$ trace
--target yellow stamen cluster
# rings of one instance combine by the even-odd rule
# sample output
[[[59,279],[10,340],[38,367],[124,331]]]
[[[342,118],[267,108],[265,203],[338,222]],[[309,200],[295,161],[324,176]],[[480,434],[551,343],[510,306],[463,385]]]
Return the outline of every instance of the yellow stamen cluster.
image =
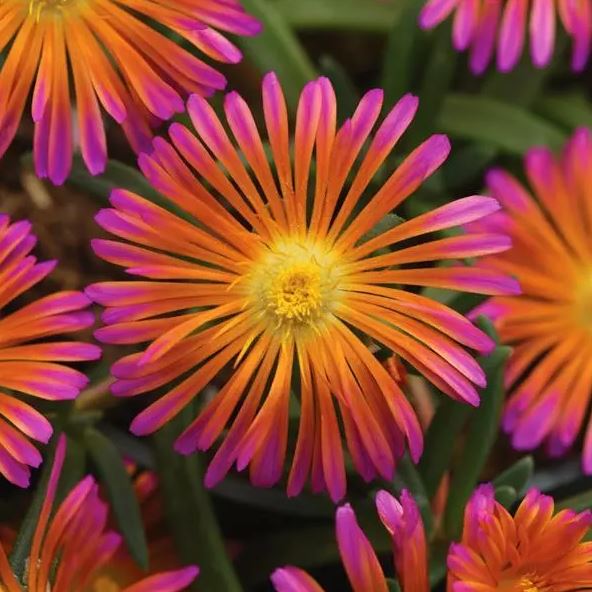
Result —
[[[497,589],[501,592],[547,592],[547,588],[545,586],[541,587],[537,581],[538,579],[536,575],[530,574],[519,577],[512,577],[508,579],[504,579],[499,585]]]
[[[309,244],[297,241],[291,241],[273,246],[254,267],[248,281],[248,289],[251,303],[259,312],[261,317],[266,320],[272,330],[279,330],[284,336],[295,331],[311,329],[318,332],[319,324],[333,311],[338,293],[339,268],[330,253],[317,244]]]
[[[291,265],[279,271],[279,272],[270,284],[267,291],[267,306],[279,318],[304,322],[311,322],[320,312],[322,303],[321,292],[321,275],[319,266],[313,262]]]

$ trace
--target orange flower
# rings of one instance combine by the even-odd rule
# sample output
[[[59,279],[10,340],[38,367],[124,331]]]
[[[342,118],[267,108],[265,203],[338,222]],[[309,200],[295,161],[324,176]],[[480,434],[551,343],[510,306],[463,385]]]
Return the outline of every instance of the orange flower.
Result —
[[[91,476],[87,476],[72,489],[52,515],[58,483],[66,454],[66,438],[61,436],[58,443],[46,493],[33,538],[30,553],[27,560],[26,587],[27,592],[45,592],[52,590],[63,592],[80,592],[88,589],[93,592],[92,581],[99,571],[109,563],[123,541],[119,534],[107,529],[108,506],[99,498],[98,485]],[[191,566],[183,569],[155,574],[135,581],[126,587],[107,588],[124,592],[154,592],[158,591],[175,592],[183,590],[197,577],[198,568]],[[0,582],[3,592],[24,592],[10,566],[4,548],[0,544]]]
[[[495,500],[493,487],[489,484],[478,487],[465,509],[464,529],[461,544],[452,544],[448,557],[448,592],[572,592],[592,589],[592,543],[581,541],[592,524],[592,513],[586,511],[579,514],[571,510],[563,510],[555,514],[553,499],[533,489],[528,493],[513,516]]]
[[[235,462],[240,470],[249,465],[253,484],[270,487],[282,477],[285,458],[294,451],[287,492],[296,496],[310,479],[314,491],[328,490],[335,501],[345,494],[346,478],[342,439],[343,433],[356,468],[366,481],[380,475],[389,480],[407,443],[414,461],[422,452],[422,432],[412,409],[400,387],[360,337],[364,336],[391,349],[452,397],[476,406],[486,375],[465,347],[488,352],[493,342],[457,312],[404,286],[431,286],[493,294],[517,293],[519,287],[511,277],[465,265],[427,266],[423,263],[472,257],[507,249],[511,245],[503,233],[467,234],[434,240],[433,233],[481,218],[499,210],[497,201],[477,195],[451,202],[370,238],[367,233],[407,198],[446,160],[450,146],[446,137],[436,135],[423,142],[375,192],[369,184],[415,116],[418,100],[409,94],[401,99],[369,138],[383,106],[383,92],[377,89],[366,93],[352,117],[338,127],[336,95],[325,77],[308,83],[301,93],[295,124],[293,165],[286,103],[278,80],[272,73],[263,80],[263,107],[275,173],[269,164],[250,108],[236,92],[227,95],[223,106],[233,140],[207,101],[193,94],[187,108],[197,133],[178,123],[170,127],[171,144],[157,137],[152,153],[140,156],[141,170],[170,203],[173,213],[131,192],[116,190],[111,194],[112,209],[101,210],[96,220],[119,240],[95,240],[92,247],[100,257],[126,268],[133,279],[89,286],[86,294],[107,308],[102,318],[107,325],[95,334],[100,341],[123,344],[146,343],[142,351],[123,358],[112,367],[114,395],[135,396],[176,381],[166,393],[134,419],[131,429],[137,435],[148,435],[166,423],[218,376],[228,378],[176,443],[176,450],[186,454],[210,448],[221,435],[225,437],[206,474],[208,487],[221,480]],[[300,426],[293,449],[289,444],[289,409],[292,396],[300,407]]]
[[[558,157],[546,148],[532,148],[525,157],[525,172],[529,182],[530,190],[504,170],[491,170],[486,178],[492,194],[503,206],[503,210],[470,229],[479,232],[507,232],[512,238],[513,248],[506,253],[483,257],[479,263],[485,271],[502,271],[514,275],[522,285],[521,297],[493,297],[475,310],[472,315],[485,314],[494,320],[501,341],[513,348],[506,374],[506,386],[510,395],[503,419],[503,427],[512,437],[513,446],[521,450],[536,448],[544,442],[551,456],[561,456],[568,451],[584,428],[585,433],[582,463],[585,473],[592,473],[592,423],[589,410],[592,397],[592,225],[592,135],[588,129],[578,129]]]
[[[246,35],[256,34],[260,23],[243,12],[238,0],[63,0],[3,0],[0,4],[0,52],[12,42],[4,63],[0,68],[0,157],[5,152],[14,137],[33,83],[32,117],[35,123],[34,155],[37,174],[60,185],[68,175],[72,158],[72,114],[70,96],[75,91],[79,138],[82,155],[92,174],[103,172],[106,162],[106,141],[100,106],[123,127],[135,149],[146,147],[150,135],[149,124],[168,119],[184,109],[183,99],[191,92],[206,95],[226,86],[223,75],[157,30],[154,25],[159,25],[182,37],[210,58],[225,62],[238,62],[241,57],[239,50],[222,36],[216,29]]]
[[[100,356],[100,350],[97,346],[76,341],[54,339],[90,326],[95,322],[94,314],[86,310],[91,301],[81,292],[61,291],[38,299],[20,308],[15,308],[13,301],[43,280],[55,267],[56,261],[39,262],[31,253],[37,240],[31,232],[31,224],[27,221],[12,222],[7,215],[0,214],[0,474],[18,486],[28,487],[30,478],[30,467],[38,467],[42,461],[41,455],[29,439],[46,443],[52,435],[52,427],[46,418],[25,400],[21,399],[21,394],[38,399],[54,401],[75,399],[88,382],[88,377],[64,363],[94,360]]]

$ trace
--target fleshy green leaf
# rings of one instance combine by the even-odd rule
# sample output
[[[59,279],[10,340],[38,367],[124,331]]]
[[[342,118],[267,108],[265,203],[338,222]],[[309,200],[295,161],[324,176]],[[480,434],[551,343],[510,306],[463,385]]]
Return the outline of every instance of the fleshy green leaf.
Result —
[[[495,488],[495,497],[498,502],[504,507],[508,508],[514,503],[518,496],[517,491],[512,487],[507,485],[503,485]]]
[[[246,56],[259,70],[262,74],[273,70],[278,75],[288,103],[293,110],[296,106],[302,87],[310,80],[316,78],[316,72],[314,67],[297,38],[275,5],[265,0],[243,0],[243,4],[246,10],[261,21],[263,25],[263,31],[257,37],[239,37],[237,41]]]
[[[419,36],[424,35],[417,25],[420,10],[425,0],[401,0],[402,9],[389,34],[382,67],[381,87],[385,90],[385,105],[391,105],[412,88],[414,75],[421,70],[421,45],[427,41]]]
[[[445,395],[442,395],[442,399],[430,424],[425,437],[424,451],[418,467],[424,483],[427,494],[430,499],[434,496],[445,472],[449,469],[454,449],[457,442],[456,436],[460,433],[470,414],[470,409],[467,405],[454,401]]]
[[[126,469],[121,456],[114,444],[95,428],[88,428],[84,434],[84,441],[91,457],[97,469],[100,479],[106,490],[109,501],[117,522],[118,528],[126,542],[131,555],[141,568],[148,569],[148,549],[139,505],[130,476]]]
[[[581,512],[587,510],[592,510],[592,489],[566,499],[556,504],[556,510],[570,509],[576,512]]]
[[[405,454],[398,463],[395,479],[396,489],[402,489],[401,485],[409,490],[416,502],[420,511],[426,532],[429,537],[433,529],[433,516],[430,503],[430,499],[420,473],[407,454]]]
[[[448,501],[445,513],[445,529],[450,538],[456,538],[460,530],[464,508],[478,481],[491,449],[497,437],[501,413],[505,392],[503,385],[503,376],[505,365],[511,351],[509,347],[498,345],[492,353],[478,359],[487,376],[487,387],[482,391],[480,407],[472,411],[469,420],[468,431],[463,450],[458,463],[456,464],[450,487]],[[477,321],[481,328],[493,337],[495,333],[490,321],[482,317]]]
[[[538,113],[559,124],[566,127],[570,130],[580,126],[584,126],[592,128],[592,109],[589,102],[585,96],[581,95],[573,95],[565,96],[543,96],[536,104],[536,109]]]
[[[493,481],[494,487],[511,486],[519,495],[523,494],[533,474],[534,468],[534,461],[532,456],[527,456],[517,461],[496,477]]]
[[[446,97],[438,122],[440,127],[454,138],[478,141],[491,145],[512,154],[521,156],[530,148],[536,145],[546,145],[553,149],[559,149],[567,137],[551,123],[517,106],[485,97],[461,94],[451,94]]]
[[[365,0],[278,0],[272,4],[292,27],[300,29],[314,29],[318,28],[334,30],[339,29],[350,29],[358,31],[387,32],[401,12],[401,2],[397,0],[384,0],[373,2]]]
[[[154,449],[157,469],[164,498],[166,515],[181,559],[184,563],[195,564],[200,566],[199,590],[223,590],[227,592],[241,592],[241,586],[226,552],[223,538],[213,510],[211,499],[203,484],[203,473],[198,455],[184,456],[174,452],[173,444],[178,434],[189,422],[191,418],[190,410],[186,409],[176,418],[165,425],[154,437]]]

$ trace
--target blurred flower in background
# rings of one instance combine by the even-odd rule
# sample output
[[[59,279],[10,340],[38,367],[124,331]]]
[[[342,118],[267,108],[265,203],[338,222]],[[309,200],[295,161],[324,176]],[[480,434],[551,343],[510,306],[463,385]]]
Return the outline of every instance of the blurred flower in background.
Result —
[[[62,592],[75,591],[96,592],[107,589],[111,592],[175,592],[183,590],[193,582],[198,574],[198,568],[191,566],[183,569],[155,574],[135,581],[125,587],[112,580],[99,582],[96,578],[103,568],[107,567],[123,543],[120,535],[107,527],[108,507],[100,498],[98,486],[93,477],[88,476],[77,484],[53,513],[56,492],[65,457],[66,441],[65,436],[60,436],[46,492],[33,538],[27,564],[24,589],[19,584],[11,569],[4,547],[0,544],[0,582],[7,592],[44,592],[54,590]]]
[[[461,543],[451,545],[448,557],[448,592],[461,592],[476,590],[487,592],[505,591],[510,592],[546,591],[553,592],[581,591],[592,588],[592,543],[582,541],[592,524],[592,514],[588,511],[580,513],[567,509],[554,514],[554,502],[552,498],[533,489],[529,491],[513,517],[495,498],[493,486],[486,484],[476,489],[465,510],[464,528]]]
[[[11,222],[8,216],[0,214],[0,473],[13,483],[22,487],[29,486],[30,467],[38,467],[42,461],[41,455],[27,438],[46,443],[52,435],[52,426],[44,416],[22,400],[19,393],[50,401],[75,399],[89,379],[80,372],[64,365],[63,362],[75,362],[98,359],[101,350],[95,345],[72,341],[53,341],[49,339],[90,327],[94,322],[94,314],[85,310],[91,302],[82,292],[64,291],[39,298],[17,310],[12,301],[34,287],[54,269],[56,261],[39,262],[30,254],[36,243],[36,238],[31,232],[31,224],[26,221]]]
[[[507,232],[512,238],[513,248],[506,253],[484,258],[478,264],[485,269],[512,274],[520,281],[523,292],[520,298],[494,297],[475,309],[474,316],[485,314],[493,319],[502,342],[514,348],[506,373],[506,385],[510,394],[503,420],[503,428],[511,434],[513,445],[519,449],[533,449],[546,440],[548,452],[554,456],[563,455],[573,444],[586,418],[592,394],[592,268],[592,195],[590,187],[590,172],[592,168],[592,136],[589,130],[581,129],[574,133],[560,157],[555,158],[546,147],[529,150],[525,160],[525,171],[532,189],[532,194],[508,172],[496,169],[487,174],[487,182],[492,193],[505,208],[488,220],[471,226],[474,231]],[[588,421],[582,461],[584,470],[592,474],[592,423]]]
[[[506,250],[511,244],[503,233],[464,234],[415,244],[422,235],[471,222],[499,210],[496,199],[478,196],[457,200],[372,236],[368,234],[446,160],[450,147],[446,136],[434,135],[413,151],[378,190],[368,190],[371,180],[415,116],[418,99],[408,94],[395,105],[370,141],[370,135],[382,109],[383,91],[371,90],[362,99],[354,115],[336,130],[336,96],[327,78],[309,83],[302,92],[297,114],[292,169],[287,111],[279,80],[271,73],[263,81],[263,109],[279,186],[269,165],[250,109],[237,93],[227,94],[224,104],[227,122],[240,149],[238,153],[212,108],[198,95],[190,98],[187,110],[198,135],[178,123],[170,127],[172,145],[158,138],[151,153],[138,159],[144,174],[178,212],[170,212],[135,194],[117,189],[111,196],[112,209],[100,211],[98,224],[127,242],[96,240],[92,246],[98,255],[145,279],[95,284],[88,288],[89,297],[108,308],[102,316],[107,326],[95,334],[103,342],[121,344],[151,342],[144,351],[123,358],[112,367],[114,395],[133,397],[178,379],[182,380],[134,419],[131,428],[136,435],[152,434],[174,416],[230,364],[225,383],[176,442],[176,449],[185,454],[209,448],[228,426],[228,431],[207,472],[206,483],[211,486],[223,478],[235,461],[240,470],[249,465],[252,483],[268,487],[280,480],[287,451],[290,405],[300,405],[300,425],[288,485],[289,495],[299,494],[310,475],[313,491],[328,490],[333,500],[340,500],[346,489],[340,422],[356,469],[368,481],[379,475],[389,480],[407,442],[414,461],[422,454],[422,433],[412,408],[394,379],[359,337],[364,334],[391,349],[454,399],[478,405],[477,387],[485,385],[485,373],[464,347],[490,352],[494,342],[461,315],[438,302],[393,285],[430,286],[490,294],[517,294],[518,284],[503,273],[462,265],[426,267],[424,262],[466,258]],[[369,144],[347,189],[347,179],[367,139]],[[244,166],[241,155],[252,168],[252,177]],[[293,390],[300,400],[291,402]]]
[[[161,27],[185,39],[187,43],[214,60],[232,63],[240,61],[241,52],[218,31],[250,36],[259,32],[260,24],[244,12],[238,0],[177,0],[173,3],[160,0],[4,0],[0,4],[0,51],[9,46],[5,61],[0,68],[0,157],[4,154],[15,134],[32,87],[32,117],[35,123],[34,153],[36,174],[57,184],[63,183],[69,173],[72,159],[72,112],[70,95],[75,91],[81,153],[88,168],[94,175],[103,172],[106,162],[106,142],[101,107],[123,127],[133,147],[138,151],[145,149],[151,136],[150,126],[184,111],[184,100],[190,92],[206,96],[225,87],[226,81],[221,73],[160,32]]]
[[[516,66],[527,42],[527,30],[529,35],[530,53],[533,64],[538,67],[546,67],[552,59],[555,43],[557,13],[573,44],[572,68],[577,71],[583,70],[588,60],[592,38],[592,4],[587,0],[535,0],[531,3],[526,0],[428,0],[420,15],[420,25],[427,30],[439,24],[454,12],[453,35],[453,46],[460,51],[469,50],[471,71],[478,74],[486,70],[497,46],[497,66],[500,71],[510,71]]]
[[[376,504],[381,519],[393,538],[396,571],[402,592],[429,592],[425,536],[423,524],[415,501],[407,491],[403,491],[400,502],[389,493],[383,490],[376,495]],[[354,592],[387,592],[389,588],[379,561],[367,537],[359,526],[354,512],[350,505],[346,504],[338,509],[336,515],[336,534],[340,555],[350,583]],[[308,573],[291,565],[275,570],[272,576],[272,582],[277,592],[324,592],[321,587]]]

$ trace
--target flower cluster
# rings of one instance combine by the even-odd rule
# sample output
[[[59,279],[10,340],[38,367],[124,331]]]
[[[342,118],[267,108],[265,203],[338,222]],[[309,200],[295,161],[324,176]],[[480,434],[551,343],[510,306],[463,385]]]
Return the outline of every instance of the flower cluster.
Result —
[[[149,576],[126,587],[118,587],[115,582],[101,581],[103,569],[109,565],[122,542],[121,536],[107,527],[108,507],[100,498],[97,483],[93,477],[87,476],[73,487],[52,515],[59,480],[66,454],[66,438],[60,435],[45,497],[42,505],[27,561],[27,572],[24,590],[31,592],[43,592],[47,590],[74,591],[93,589],[97,586],[109,586],[109,590],[120,590],[124,592],[177,592],[185,589],[198,576],[198,569],[193,566],[179,570],[159,573]],[[6,592],[22,592],[21,585],[13,573],[4,548],[0,544],[0,582]]]
[[[530,490],[513,517],[495,498],[493,485],[485,484],[476,489],[467,505],[461,543],[452,543],[447,556],[448,577],[447,592],[559,592],[580,591],[592,588],[592,544],[581,541],[592,525],[592,512],[586,511],[581,513],[565,510],[554,513],[554,500],[534,489]],[[424,527],[417,504],[405,489],[398,500],[386,491],[380,491],[375,498],[380,519],[391,535],[395,557],[395,571],[402,592],[429,592],[428,557]],[[379,561],[368,539],[357,523],[354,512],[348,504],[336,510],[336,535],[343,564],[354,592],[387,592],[389,588]],[[322,588],[306,571],[288,565],[273,572],[272,581],[277,592],[323,592]]]
[[[95,256],[122,269],[116,279],[40,296],[38,284],[52,272],[56,261],[37,262],[32,224],[0,212],[0,474],[12,485],[27,487],[44,458],[33,442],[47,444],[56,427],[85,441],[98,417],[66,403],[77,398],[90,380],[83,371],[101,356],[101,347],[69,337],[85,329],[109,349],[105,370],[113,396],[147,401],[129,427],[134,436],[152,435],[189,408],[195,413],[173,442],[181,455],[214,449],[203,480],[209,488],[221,482],[232,468],[248,469],[252,485],[269,488],[284,480],[288,496],[326,491],[335,504],[345,497],[350,476],[392,482],[403,455],[418,463],[435,404],[430,385],[456,402],[477,408],[490,376],[479,363],[501,345],[513,347],[509,364],[493,377],[509,392],[501,424],[517,450],[534,449],[544,442],[551,456],[561,456],[573,447],[585,424],[582,468],[592,474],[592,423],[588,417],[592,393],[592,131],[579,128],[558,157],[546,148],[532,148],[524,158],[528,186],[499,167],[487,173],[488,195],[420,200],[437,184],[451,147],[446,135],[433,135],[409,152],[402,138],[415,121],[419,99],[409,93],[387,108],[382,89],[369,90],[345,119],[332,82],[326,76],[312,80],[288,102],[275,72],[262,79],[261,106],[252,107],[235,91],[222,96],[217,108],[207,100],[226,86],[226,78],[213,64],[239,63],[242,52],[225,35],[257,35],[262,25],[235,0],[0,0],[0,158],[8,151],[30,102],[35,174],[60,186],[69,177],[76,149],[93,176],[107,169],[107,115],[121,126],[153,195],[115,188],[95,221],[108,234],[91,242]],[[11,556],[4,524],[0,531],[0,590],[10,592],[72,591],[179,592],[194,584],[200,570],[179,562],[156,495],[157,475],[144,472],[127,490],[123,507],[138,502],[152,562],[147,573],[136,565],[115,526],[98,482],[90,475],[58,493],[66,456],[66,435],[58,437],[53,463],[38,485],[39,514],[32,538],[28,520]],[[592,589],[592,543],[585,540],[592,524],[591,511],[556,510],[553,498],[531,488],[514,512],[502,506],[491,483],[476,488],[465,507],[462,537],[447,549],[447,592],[570,592]],[[533,65],[546,67],[553,56],[558,18],[573,44],[572,69],[584,69],[592,44],[592,0],[427,0],[418,19],[429,30],[453,15],[453,47],[469,51],[472,72],[483,73],[497,51],[497,68],[504,73],[516,67],[528,38]],[[403,488],[398,499],[384,489],[376,495],[377,512],[392,541],[394,570],[401,592],[430,592],[430,539],[450,533],[425,531],[420,509],[411,493]],[[358,523],[351,503],[336,509],[336,539],[353,592],[388,592],[391,586],[370,541]],[[271,581],[277,592],[322,592],[322,586],[307,571],[289,565],[273,572]],[[478,295],[463,315],[449,292]],[[443,506],[450,472],[441,481],[434,505]],[[482,314],[494,323],[489,335],[473,324]],[[174,118],[165,137],[153,136],[157,127]],[[218,569],[203,562],[202,582]],[[96,328],[92,305],[100,309],[102,326]],[[409,396],[412,383],[429,394]],[[104,476],[112,499],[117,488]]]

